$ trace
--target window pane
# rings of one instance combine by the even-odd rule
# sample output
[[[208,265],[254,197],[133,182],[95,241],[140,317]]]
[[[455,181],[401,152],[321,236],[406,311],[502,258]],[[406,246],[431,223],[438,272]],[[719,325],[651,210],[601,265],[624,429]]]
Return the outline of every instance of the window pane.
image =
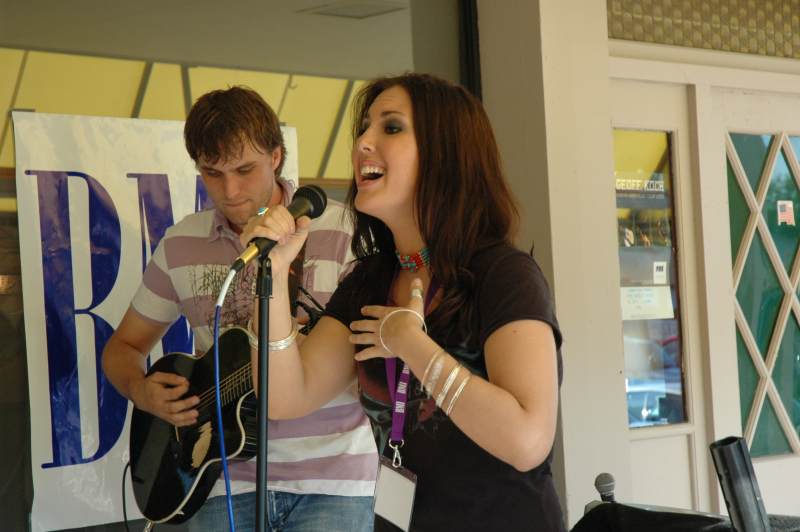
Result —
[[[795,223],[794,214],[800,207],[800,196],[795,179],[790,170],[785,153],[781,150],[778,155],[769,178],[769,183],[765,200],[762,210],[763,216],[787,273],[790,269],[800,240],[800,229]]]
[[[686,421],[683,392],[682,340],[681,336],[676,246],[674,236],[673,192],[670,158],[670,135],[664,132],[616,129],[614,133],[614,144],[621,296],[628,418],[631,428]]]
[[[734,278],[739,281],[735,288],[738,307],[744,320],[736,319],[741,418],[743,431],[750,436],[750,455],[757,457],[790,453],[789,430],[797,431],[800,424],[800,359],[797,354],[800,347],[800,328],[795,312],[780,312],[796,302],[796,289],[784,281],[792,270],[800,241],[800,233],[794,216],[800,206],[800,193],[794,173],[797,143],[794,138],[781,135],[742,133],[730,133],[731,147],[727,154],[732,250],[736,251]],[[780,398],[765,393],[763,385],[769,378]],[[741,222],[755,219],[766,229],[753,232],[754,227]],[[756,192],[767,188],[763,203],[759,203]]]

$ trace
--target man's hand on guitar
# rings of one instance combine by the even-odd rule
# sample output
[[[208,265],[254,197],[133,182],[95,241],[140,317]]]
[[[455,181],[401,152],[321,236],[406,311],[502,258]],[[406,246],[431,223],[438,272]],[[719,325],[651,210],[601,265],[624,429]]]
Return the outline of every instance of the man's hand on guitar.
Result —
[[[199,403],[199,396],[193,396],[181,399],[184,394],[188,391],[189,383],[187,379],[176,374],[161,372],[156,372],[140,380],[131,390],[131,397],[136,407],[176,426],[186,426],[196,423],[199,411],[193,408]]]

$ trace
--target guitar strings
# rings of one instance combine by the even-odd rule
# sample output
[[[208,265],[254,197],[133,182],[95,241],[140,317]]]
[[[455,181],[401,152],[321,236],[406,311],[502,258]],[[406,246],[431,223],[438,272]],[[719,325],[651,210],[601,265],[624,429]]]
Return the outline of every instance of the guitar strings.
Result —
[[[245,379],[251,376],[250,368],[249,364],[236,370],[222,380],[221,383],[227,385],[230,381],[235,379],[241,382],[245,381]],[[213,395],[214,395],[215,391],[212,387],[198,396],[202,399],[204,399]]]
[[[249,367],[246,366],[232,373],[221,382],[221,395],[224,400],[230,395],[230,392],[246,384],[247,380],[252,374],[248,371]],[[215,397],[215,390],[212,388],[201,394],[200,395],[201,400],[197,408],[204,408],[214,403]]]
[[[247,387],[247,382],[251,377],[252,373],[248,364],[230,374],[221,381],[221,395],[224,403],[226,403],[225,399],[229,396],[231,392],[237,391],[240,387],[244,387],[243,392]],[[215,399],[215,390],[212,388],[199,395],[200,401],[197,406],[198,410],[202,410],[213,404]]]

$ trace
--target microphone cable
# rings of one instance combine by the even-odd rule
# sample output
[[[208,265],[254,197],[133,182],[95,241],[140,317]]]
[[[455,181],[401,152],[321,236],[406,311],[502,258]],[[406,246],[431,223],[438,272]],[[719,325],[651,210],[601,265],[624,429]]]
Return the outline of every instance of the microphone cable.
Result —
[[[215,305],[214,333],[213,337],[214,347],[214,374],[216,401],[217,425],[220,454],[226,491],[226,501],[230,531],[235,532],[235,526],[233,513],[232,500],[230,481],[224,437],[224,429],[222,417],[220,381],[219,342],[219,331],[221,311],[223,303],[233,279],[238,271],[231,268],[221,288],[220,293]]]
[[[130,462],[127,462],[124,467],[123,471],[122,480],[122,488],[121,492],[122,498],[123,524],[126,532],[130,532],[127,513],[126,493],[125,486],[125,481],[127,473],[130,469]],[[155,528],[155,522],[150,521],[145,518],[146,523],[143,532],[149,532]]]
[[[130,468],[130,462],[127,462],[124,467],[123,471],[122,480],[122,492],[121,490],[122,499],[123,521],[126,532],[130,532],[128,524],[128,520],[126,506],[126,498],[125,481],[127,473]]]

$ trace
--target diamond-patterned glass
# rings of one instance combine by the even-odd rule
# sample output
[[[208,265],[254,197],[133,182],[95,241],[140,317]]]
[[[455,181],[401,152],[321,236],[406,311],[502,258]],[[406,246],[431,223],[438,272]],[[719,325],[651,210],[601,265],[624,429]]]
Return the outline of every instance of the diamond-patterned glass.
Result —
[[[788,321],[787,325],[772,374],[772,379],[780,396],[786,410],[789,415],[796,430],[800,427],[800,329],[793,314]]]
[[[759,135],[736,133],[730,133],[731,140],[753,191],[757,190],[759,181],[765,165],[766,161],[773,139],[773,135]]]
[[[727,162],[728,193],[731,241],[731,257],[732,263],[734,263],[738,254],[743,234],[750,215],[750,211],[742,193],[737,179],[729,160]]]
[[[789,141],[792,147],[795,157],[797,157],[800,152],[800,136],[789,136]]]
[[[784,152],[782,149],[771,172],[769,185],[762,210],[767,226],[787,272],[791,269],[800,239],[800,231],[795,222],[795,213],[800,206],[800,196],[796,182],[787,162]]]
[[[734,278],[738,280],[735,294],[745,322],[737,321],[737,357],[742,425],[750,441],[750,451],[753,457],[790,453],[796,444],[800,420],[800,326],[793,311],[786,314],[786,322],[777,322],[780,307],[787,297],[798,303],[798,293],[782,286],[780,277],[791,279],[800,243],[800,235],[794,215],[800,205],[800,189],[797,178],[792,169],[796,168],[800,137],[731,133],[730,138],[737,156],[728,155],[727,174],[731,246],[735,267]],[[745,338],[751,335],[765,364],[754,365]],[[767,168],[766,162],[775,141],[781,143],[771,167]],[[758,190],[766,188],[759,212],[750,212],[750,205],[759,202]],[[736,177],[735,169],[740,163],[748,184],[743,186]],[[746,426],[757,404],[759,409],[755,428]],[[794,430],[786,432],[780,420],[788,417]],[[749,216],[757,216],[760,224],[748,228]],[[744,252],[746,257],[745,263],[739,266],[734,259]],[[776,330],[784,331],[778,341],[772,342]],[[769,259],[773,249],[777,252],[776,262]],[[779,400],[767,392],[777,389]],[[768,386],[758,386],[768,379],[772,381]],[[750,246],[739,250],[747,241]]]
[[[764,356],[767,350],[772,334],[781,301],[784,294],[760,237],[756,232],[748,255],[737,291],[737,298],[760,352]]]
[[[766,399],[756,428],[755,435],[750,450],[752,457],[782,454],[786,454],[791,452],[791,448],[784,432],[778,421],[775,411],[770,401]]]
[[[748,417],[753,401],[757,384],[759,379],[758,375],[741,334],[736,330],[738,367],[739,373],[740,395],[741,419],[743,428],[746,426]]]

